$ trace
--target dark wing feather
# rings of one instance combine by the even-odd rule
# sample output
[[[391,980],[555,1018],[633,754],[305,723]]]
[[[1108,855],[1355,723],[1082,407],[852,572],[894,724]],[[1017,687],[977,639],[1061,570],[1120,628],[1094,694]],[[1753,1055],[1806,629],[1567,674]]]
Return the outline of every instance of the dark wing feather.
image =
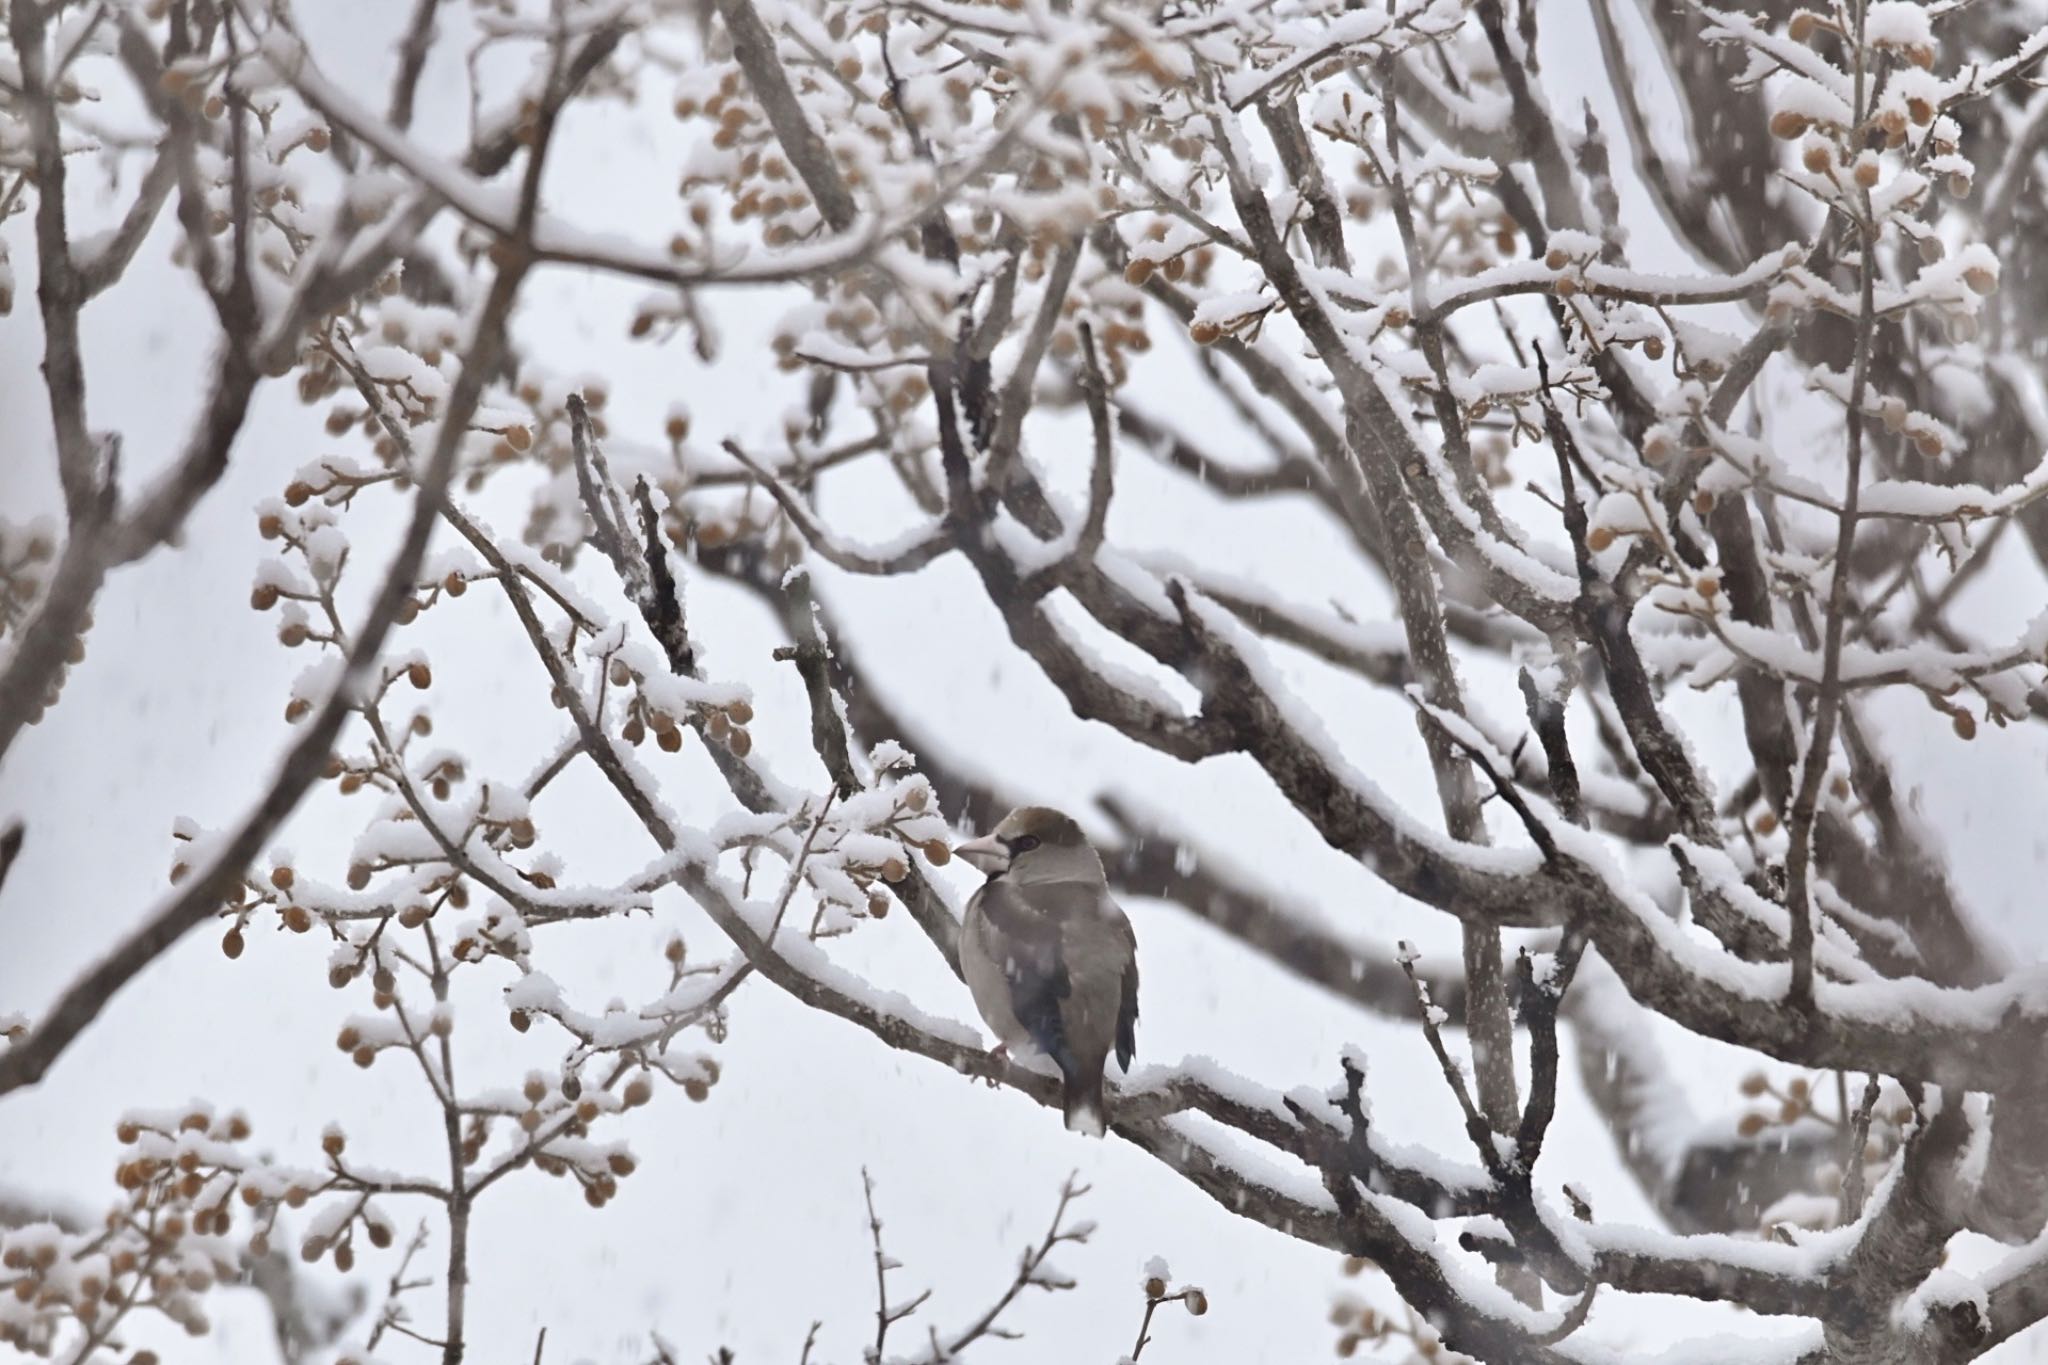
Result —
[[[1061,922],[1057,913],[1048,914],[1010,884],[995,879],[980,891],[981,910],[1004,942],[1006,951],[1002,966],[1010,987],[1013,1012],[1040,1049],[1065,1069],[1073,1059],[1065,1035],[1061,1004],[1071,989],[1061,949]]]
[[[1138,969],[1134,954],[1122,977],[1122,995],[1117,1025],[1116,1054],[1120,1068],[1128,1073],[1135,1055],[1135,1032],[1138,1015]]]

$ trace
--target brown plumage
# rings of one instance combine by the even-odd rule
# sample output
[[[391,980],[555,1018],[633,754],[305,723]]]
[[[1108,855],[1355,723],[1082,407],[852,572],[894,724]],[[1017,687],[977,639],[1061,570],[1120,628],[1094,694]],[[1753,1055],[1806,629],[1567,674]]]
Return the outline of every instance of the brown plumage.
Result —
[[[1061,1070],[1067,1127],[1100,1136],[1106,1125],[1102,1075],[1112,1050],[1127,1071],[1134,1055],[1138,981],[1134,935],[1127,918],[1109,895],[1100,860],[1073,819],[1046,807],[1026,807],[1013,811],[985,838],[961,845],[956,852],[990,875],[968,904],[959,947],[963,972],[980,1012],[1005,1048],[1049,1056]]]

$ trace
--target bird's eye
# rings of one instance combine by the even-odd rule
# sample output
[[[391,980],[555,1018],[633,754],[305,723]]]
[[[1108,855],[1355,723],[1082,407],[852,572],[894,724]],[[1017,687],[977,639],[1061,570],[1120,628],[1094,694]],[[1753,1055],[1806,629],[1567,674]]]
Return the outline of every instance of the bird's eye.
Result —
[[[1033,835],[1024,835],[1013,841],[1011,846],[1013,853],[1022,853],[1038,848],[1041,843],[1040,837]]]

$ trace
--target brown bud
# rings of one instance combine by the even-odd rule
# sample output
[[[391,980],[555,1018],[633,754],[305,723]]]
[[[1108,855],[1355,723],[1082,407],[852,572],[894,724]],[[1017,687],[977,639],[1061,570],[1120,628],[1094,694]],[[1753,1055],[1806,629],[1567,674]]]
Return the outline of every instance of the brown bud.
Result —
[[[545,1097],[547,1090],[545,1082],[537,1075],[529,1075],[523,1086],[523,1093],[528,1102],[536,1105]]]
[[[657,731],[657,744],[664,752],[673,753],[678,752],[682,746],[682,738],[680,730],[673,728]]]
[[[680,936],[669,940],[664,950],[664,955],[670,963],[678,965],[682,964],[686,957],[686,945]]]
[[[1125,282],[1134,287],[1142,287],[1152,276],[1155,266],[1151,260],[1141,257],[1134,257],[1127,265],[1124,272]]]
[[[933,839],[921,845],[921,850],[929,862],[934,866],[943,866],[949,863],[952,857],[951,849],[943,840]]]
[[[1208,1310],[1208,1303],[1205,1293],[1199,1289],[1192,1289],[1187,1292],[1184,1302],[1188,1312],[1195,1317],[1205,1315]]]
[[[279,599],[279,591],[273,584],[258,584],[252,591],[250,601],[252,609],[259,611],[267,611],[276,605]]]
[[[347,874],[347,884],[353,890],[361,891],[367,887],[372,877],[372,870],[367,864],[357,863],[351,865]]]
[[[727,715],[732,723],[738,725],[745,725],[755,718],[755,711],[751,704],[743,699],[735,702],[725,709]]]
[[[1826,173],[1831,169],[1833,162],[1832,154],[1826,145],[1821,143],[1812,143],[1807,146],[1802,155],[1802,163],[1807,171],[1817,175]]]
[[[312,497],[314,491],[311,485],[301,480],[296,480],[288,484],[283,494],[284,499],[289,506],[301,506]]]
[[[531,1025],[530,1015],[526,1011],[515,1010],[510,1013],[510,1021],[512,1026],[517,1032],[524,1033],[528,1031]]]
[[[342,1155],[346,1146],[345,1136],[340,1129],[330,1129],[323,1135],[322,1144],[322,1150],[330,1157],[338,1157]]]
[[[893,884],[901,881],[908,875],[908,865],[899,857],[892,855],[881,865],[880,874],[883,880]]]
[[[683,1082],[683,1088],[687,1097],[695,1102],[702,1102],[708,1099],[709,1087],[707,1083],[701,1079],[692,1077]]]
[[[1221,338],[1221,330],[1216,324],[1205,321],[1197,321],[1190,328],[1191,339],[1198,345],[1211,345]]]
[[[1603,552],[1613,544],[1616,536],[1612,528],[1605,526],[1596,526],[1589,531],[1587,537],[1587,548],[1596,553]]]
[[[1144,1290],[1146,1297],[1153,1299],[1159,1299],[1164,1297],[1168,1291],[1168,1285],[1166,1280],[1157,1276],[1151,1276],[1144,1282]]]
[[[1758,1111],[1745,1112],[1738,1124],[1738,1135],[1744,1138],[1753,1138],[1769,1126],[1769,1117]]]
[[[237,959],[242,955],[245,947],[244,937],[239,928],[231,928],[222,939],[222,951],[230,960]]]
[[[735,726],[727,737],[726,746],[736,757],[745,758],[751,751],[752,743],[750,731]]]
[[[637,1076],[625,1086],[622,1095],[622,1100],[627,1107],[636,1107],[646,1104],[652,1097],[652,1086],[644,1076]]]
[[[1984,266],[1978,265],[1967,268],[1963,274],[1964,281],[1971,290],[1980,295],[1989,295],[1996,291],[1998,284],[1998,278],[1995,272]]]
[[[368,1045],[363,1045],[355,1049],[352,1054],[352,1059],[358,1067],[367,1069],[374,1063],[376,1056],[376,1050]]]
[[[1790,140],[1802,136],[1811,125],[1809,120],[1804,116],[1789,110],[1779,110],[1769,120],[1769,130],[1772,135],[1782,140]]]
[[[1965,710],[1957,710],[1951,715],[1952,727],[1957,736],[1965,741],[1974,739],[1977,731],[1977,725],[1973,714]]]
[[[388,1248],[392,1243],[394,1237],[391,1229],[387,1224],[369,1221],[366,1225],[366,1234],[373,1247],[380,1249]]]

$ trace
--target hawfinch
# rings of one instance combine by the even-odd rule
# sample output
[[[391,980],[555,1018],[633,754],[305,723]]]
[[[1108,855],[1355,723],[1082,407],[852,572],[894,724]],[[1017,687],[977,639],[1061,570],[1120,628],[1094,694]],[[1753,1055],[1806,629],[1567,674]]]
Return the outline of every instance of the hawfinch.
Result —
[[[1005,1051],[1036,1052],[1052,1059],[1061,1072],[1067,1129],[1099,1137],[1105,1130],[1103,1078],[1107,1055],[1114,1050],[1121,1068],[1128,1070],[1135,1050],[1138,977],[1133,929],[1108,892],[1101,860],[1071,817],[1044,807],[1025,807],[1012,811],[988,836],[962,844],[953,851],[989,876],[967,905],[960,945],[962,971],[979,1010]]]

